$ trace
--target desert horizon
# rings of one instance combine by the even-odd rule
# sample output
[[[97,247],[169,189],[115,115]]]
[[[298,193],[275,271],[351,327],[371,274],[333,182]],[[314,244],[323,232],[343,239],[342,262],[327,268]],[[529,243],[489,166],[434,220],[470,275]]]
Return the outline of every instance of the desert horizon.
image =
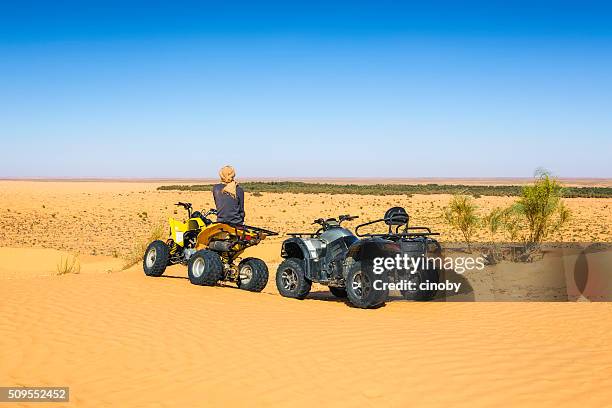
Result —
[[[311,183],[350,184],[450,184],[477,185],[524,185],[532,182],[534,177],[250,177],[240,177],[240,181],[249,182],[259,181],[264,182],[272,182],[287,181]],[[187,183],[200,184],[218,183],[218,175],[209,177],[198,177],[190,178],[170,177],[166,178],[156,177],[0,177],[0,181],[26,181],[49,182],[102,182],[183,184]],[[566,186],[595,187],[612,187],[612,177],[558,177],[559,181]]]

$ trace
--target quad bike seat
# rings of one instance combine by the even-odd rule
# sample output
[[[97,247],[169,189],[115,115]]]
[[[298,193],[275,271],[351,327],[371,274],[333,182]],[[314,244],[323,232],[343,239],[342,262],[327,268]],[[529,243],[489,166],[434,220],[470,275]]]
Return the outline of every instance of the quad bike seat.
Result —
[[[409,220],[409,216],[405,209],[401,207],[392,207],[385,212],[384,219],[385,224],[392,226],[392,225],[396,226],[403,225],[407,224]]]

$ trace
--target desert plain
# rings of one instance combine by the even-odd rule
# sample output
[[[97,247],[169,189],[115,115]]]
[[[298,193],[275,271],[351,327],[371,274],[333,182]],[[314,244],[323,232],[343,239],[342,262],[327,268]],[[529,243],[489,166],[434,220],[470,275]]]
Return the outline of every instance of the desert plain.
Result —
[[[189,200],[200,210],[214,206],[210,192],[158,191],[156,187],[173,182],[143,181],[0,181],[0,386],[70,386],[70,406],[172,407],[203,406],[472,406],[607,406],[612,395],[612,302],[529,303],[391,302],[377,310],[357,310],[332,297],[324,287],[317,287],[304,302],[283,298],[276,291],[273,276],[280,259],[280,243],[287,232],[313,230],[312,219],[349,213],[361,218],[348,225],[381,217],[387,207],[399,205],[407,208],[414,224],[425,225],[441,233],[441,241],[459,241],[461,236],[447,225],[442,214],[449,195],[386,196],[281,194],[246,195],[247,223],[280,232],[249,251],[267,261],[271,274],[267,288],[260,294],[244,292],[232,287],[198,287],[189,284],[184,266],[170,267],[163,278],[145,278],[140,263],[127,268],[125,258],[160,224],[164,226],[168,217],[183,217],[184,211],[172,203]],[[573,198],[565,200],[573,218],[552,240],[612,242],[612,199]],[[57,264],[63,257],[79,254],[80,274],[57,275]],[[515,197],[482,197],[475,199],[482,213],[511,203]],[[487,239],[486,231],[478,231],[477,239]]]

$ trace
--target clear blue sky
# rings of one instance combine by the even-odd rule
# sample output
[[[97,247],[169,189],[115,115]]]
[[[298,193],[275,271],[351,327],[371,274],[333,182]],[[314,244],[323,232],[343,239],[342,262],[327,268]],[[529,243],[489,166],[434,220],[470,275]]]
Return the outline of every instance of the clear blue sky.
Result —
[[[232,163],[242,177],[462,177],[531,176],[536,167],[544,167],[563,177],[612,177],[612,7],[602,2],[497,2],[402,2],[380,1],[366,2],[139,2],[85,1],[3,2],[0,6],[0,177],[211,177],[222,164]]]

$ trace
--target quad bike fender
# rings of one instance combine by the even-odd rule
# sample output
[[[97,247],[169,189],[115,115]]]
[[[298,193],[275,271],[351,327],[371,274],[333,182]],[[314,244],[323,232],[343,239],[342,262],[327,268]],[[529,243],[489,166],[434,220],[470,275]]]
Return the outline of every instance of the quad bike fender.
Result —
[[[296,258],[304,261],[305,275],[311,280],[317,280],[320,268],[318,256],[315,250],[309,247],[301,238],[294,237],[288,239],[283,242],[281,252],[281,257],[286,258]]]
[[[182,222],[172,218],[169,218],[170,234],[170,238],[177,244],[183,247],[184,243],[184,236],[186,232],[200,229],[204,226],[204,222],[198,218],[192,218],[186,221],[187,222]]]
[[[183,246],[183,240],[184,234],[188,229],[186,224],[173,218],[169,218],[170,232],[170,237],[177,245]]]
[[[203,228],[200,232],[197,239],[197,247],[206,247],[213,238],[218,239],[227,239],[234,231],[234,229],[228,225],[221,223],[215,223]]]

